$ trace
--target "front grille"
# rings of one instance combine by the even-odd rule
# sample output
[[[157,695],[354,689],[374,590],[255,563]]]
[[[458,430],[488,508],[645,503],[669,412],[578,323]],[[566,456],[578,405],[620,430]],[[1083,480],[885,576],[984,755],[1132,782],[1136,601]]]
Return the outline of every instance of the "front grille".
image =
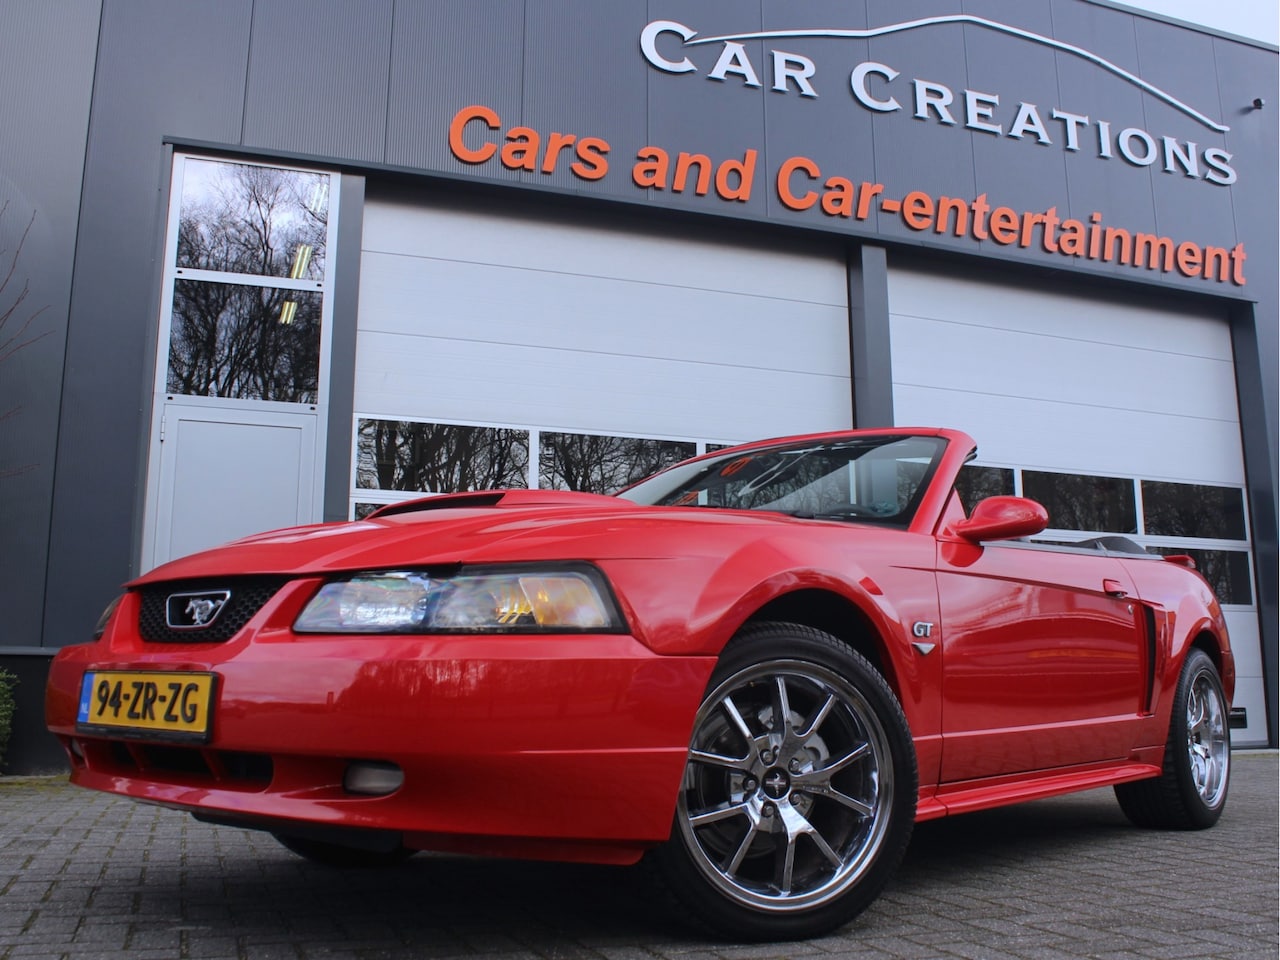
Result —
[[[227,641],[239,631],[286,582],[286,577],[230,577],[219,580],[183,581],[147,585],[139,589],[141,601],[138,627],[141,637],[147,642],[178,643],[214,643]],[[208,626],[180,629],[170,628],[166,614],[167,600],[172,594],[227,591],[230,595],[220,612]]]

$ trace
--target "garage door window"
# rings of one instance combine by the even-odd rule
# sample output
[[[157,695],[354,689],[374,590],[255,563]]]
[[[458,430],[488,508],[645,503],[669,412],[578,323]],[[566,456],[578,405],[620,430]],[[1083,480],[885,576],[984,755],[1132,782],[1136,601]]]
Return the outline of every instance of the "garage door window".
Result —
[[[1195,561],[1197,569],[1211,585],[1220,603],[1232,605],[1251,605],[1253,601],[1248,553],[1244,551],[1228,550],[1215,550],[1190,547],[1164,546],[1150,546],[1149,551],[1165,555],[1188,555]]]
[[[488,489],[518,488],[553,489],[610,494],[667,466],[715,447],[715,443],[469,424],[359,417],[357,421],[354,489],[352,516],[360,518],[378,507],[423,494],[442,494]]]
[[[1138,531],[1134,481],[1129,479],[1061,473],[1022,471],[1023,494],[1043,504],[1049,515],[1049,526],[1056,529],[1084,531],[1102,531],[1121,534],[1132,534]]]
[[[1243,491],[1237,488],[1144,480],[1141,485],[1146,533],[1154,535],[1214,539],[1244,540],[1246,536]]]
[[[376,419],[360,419],[357,442],[357,487],[367,489],[444,493],[484,489],[527,487],[530,431],[476,426]]]
[[[557,489],[610,494],[672,464],[696,455],[696,443],[601,435],[558,432],[544,432],[540,434],[538,486],[543,489]]]
[[[988,497],[1000,495],[1015,495],[1014,471],[1010,469],[969,464],[962,468],[956,484],[956,489],[966,513],[970,512],[978,502]]]
[[[1043,503],[1049,514],[1049,528],[1034,540],[1047,546],[1069,546],[1102,535],[1124,535],[1154,554],[1190,556],[1223,605],[1251,606],[1253,602],[1252,575],[1243,489],[1236,487],[1026,470],[970,464],[963,467],[956,487],[967,513],[980,500],[992,495],[1017,493]]]

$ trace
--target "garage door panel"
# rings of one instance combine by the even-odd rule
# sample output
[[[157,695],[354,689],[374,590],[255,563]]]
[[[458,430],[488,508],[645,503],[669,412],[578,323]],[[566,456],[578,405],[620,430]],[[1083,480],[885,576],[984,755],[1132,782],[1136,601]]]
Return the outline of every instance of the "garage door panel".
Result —
[[[971,276],[893,268],[889,277],[894,417],[898,424],[942,422],[968,431],[979,443],[979,462],[1026,471],[1040,470],[1121,478],[1137,506],[1149,507],[1145,479],[1244,488],[1245,480],[1230,328],[1224,315],[1167,299],[1152,304],[1069,288],[1043,289],[994,275]],[[1266,743],[1266,720],[1258,614],[1248,592],[1221,583],[1233,605],[1226,611],[1239,671],[1236,705],[1248,709],[1249,726],[1232,734],[1237,745]],[[1131,522],[1131,534],[1144,546],[1165,551],[1246,551],[1250,543],[1174,536],[1138,513]]]
[[[1052,331],[1064,339],[1166,352],[1233,362],[1229,337],[1224,336],[1224,319],[1137,303],[1091,298],[1087,300],[989,282],[897,268],[891,271],[889,285],[891,309],[898,316],[943,320],[1002,331],[1037,333]]]
[[[1029,398],[1231,422],[1237,419],[1233,365],[1228,361],[1154,349],[1084,341],[1044,333],[1002,330],[894,314],[894,380],[899,383],[948,389],[998,392],[1014,398]],[[928,344],[928,349],[913,348],[913,344]]]
[[[894,389],[895,419],[899,424],[932,423],[939,420],[970,433],[978,442],[981,462],[1014,465],[1027,468],[1215,484],[1242,484],[1243,470],[1238,440],[1233,443],[1229,435],[1232,424],[1215,421],[1022,398],[1015,408],[1005,395],[902,385]]]
[[[1241,649],[1234,649],[1233,653],[1238,676],[1256,678],[1260,679],[1263,675],[1263,666],[1260,649],[1255,646],[1245,646]],[[1243,634],[1252,627],[1256,619],[1251,613],[1229,608],[1224,614],[1229,632],[1233,635],[1238,633]]]
[[[608,353],[621,353],[758,367],[766,354],[770,366],[795,371],[848,376],[846,311],[843,306],[781,301],[708,290],[675,288],[652,282],[630,281],[373,253],[366,255],[360,302],[361,330],[414,336],[448,336],[470,340]]]
[[[1231,734],[1232,744],[1237,747],[1254,746],[1266,746],[1268,737],[1266,707],[1267,699],[1263,677],[1259,675],[1255,677],[1238,676],[1235,695],[1232,704],[1233,708],[1244,708],[1248,722],[1244,729],[1232,729]],[[1233,651],[1239,645],[1233,643]]]
[[[440,207],[413,207],[371,200],[365,208],[364,245],[366,252],[392,252],[401,255],[624,279],[641,277],[681,288],[723,290],[749,295],[844,306],[847,300],[843,258],[826,248],[788,241],[784,247],[742,243],[719,237],[713,242],[683,234],[679,227],[660,231],[575,224],[570,228],[552,229],[544,220],[498,213]]]
[[[670,438],[743,440],[792,432],[847,428],[848,379],[756,369],[746,377],[741,370],[706,364],[624,356],[598,357],[586,364],[581,354],[569,351],[370,334],[362,339],[355,403],[359,416],[469,422]],[[792,403],[795,397],[809,397],[813,406]]]

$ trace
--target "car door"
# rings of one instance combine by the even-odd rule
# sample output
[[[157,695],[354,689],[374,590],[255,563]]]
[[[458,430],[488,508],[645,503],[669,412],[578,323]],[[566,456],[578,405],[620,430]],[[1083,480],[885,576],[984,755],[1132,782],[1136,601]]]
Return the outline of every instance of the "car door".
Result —
[[[1117,559],[1098,552],[1017,542],[966,543],[939,542],[938,582],[942,628],[943,667],[942,714],[943,742],[942,782],[954,782],[1126,757],[1143,707],[1146,666],[1145,621],[1133,598],[1133,581]]]

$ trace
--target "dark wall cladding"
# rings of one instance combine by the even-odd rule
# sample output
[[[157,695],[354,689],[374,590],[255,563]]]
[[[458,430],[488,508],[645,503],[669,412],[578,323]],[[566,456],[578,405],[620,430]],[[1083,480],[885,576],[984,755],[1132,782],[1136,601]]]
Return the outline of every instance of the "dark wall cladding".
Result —
[[[388,59],[392,44],[392,0],[367,0],[321,3],[314,0],[254,0],[244,106],[243,143],[247,146],[275,149],[288,153],[349,158],[356,161],[385,161],[388,90]]]
[[[175,4],[165,0],[104,0],[93,74],[85,78],[84,96],[92,95],[79,216],[68,229],[75,234],[75,255],[60,262],[59,271],[74,263],[66,355],[67,369],[76,373],[62,382],[52,517],[47,532],[49,551],[43,613],[43,645],[57,646],[80,639],[124,581],[136,574],[143,485],[140,480],[148,442],[169,163],[164,137],[175,136],[235,145],[241,139],[252,0],[224,0],[210,4]],[[61,65],[67,58],[64,48],[52,48],[48,56]],[[45,123],[64,122],[56,112],[46,110]],[[86,549],[85,530],[93,530],[93,549]]]
[[[6,2],[0,15],[0,125],[0,569],[0,607],[5,613],[0,645],[16,648],[40,645],[60,406],[72,281],[68,264],[73,263],[101,8],[97,0],[55,2]]]

